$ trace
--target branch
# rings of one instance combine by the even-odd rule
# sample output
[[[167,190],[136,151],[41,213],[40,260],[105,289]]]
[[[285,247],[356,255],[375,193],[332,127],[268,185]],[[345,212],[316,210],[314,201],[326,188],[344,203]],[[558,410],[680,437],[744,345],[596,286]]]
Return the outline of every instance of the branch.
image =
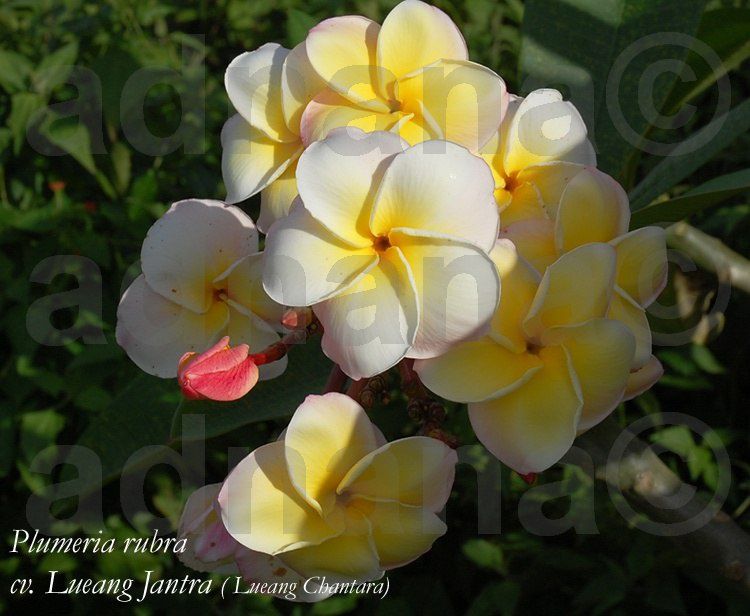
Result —
[[[608,419],[580,437],[578,442],[594,459],[597,478],[606,480],[610,485],[621,492],[633,509],[649,517],[651,525],[663,524],[660,534],[668,536],[703,567],[716,571],[742,593],[750,595],[750,536],[714,503],[708,503],[699,496],[695,488],[686,484],[664,464],[646,443],[632,434],[626,435],[613,419]],[[610,455],[613,448],[629,442],[622,455]],[[679,526],[690,531],[683,534],[675,533]]]
[[[684,222],[679,222],[667,228],[667,241],[670,246],[684,252],[703,268],[720,276],[727,274],[733,286],[750,294],[750,260],[729,248],[719,240],[699,230]]]

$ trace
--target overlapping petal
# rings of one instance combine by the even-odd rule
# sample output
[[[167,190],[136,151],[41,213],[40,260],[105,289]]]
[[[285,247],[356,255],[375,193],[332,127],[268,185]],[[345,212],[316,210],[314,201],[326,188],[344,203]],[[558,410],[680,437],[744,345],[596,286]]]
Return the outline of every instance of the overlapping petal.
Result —
[[[616,238],[610,243],[615,247],[617,254],[617,285],[639,304],[645,307],[652,303],[665,287],[668,274],[665,231],[659,227],[651,226],[636,230]]]

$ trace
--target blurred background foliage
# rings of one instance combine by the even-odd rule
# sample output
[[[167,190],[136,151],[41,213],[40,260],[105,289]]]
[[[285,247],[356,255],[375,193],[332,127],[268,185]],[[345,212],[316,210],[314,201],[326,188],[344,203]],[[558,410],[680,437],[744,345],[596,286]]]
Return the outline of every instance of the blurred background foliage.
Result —
[[[223,70],[234,56],[270,40],[294,46],[319,19],[356,12],[380,21],[396,1],[250,0],[178,1],[5,0],[0,7],[0,315],[2,326],[0,377],[0,507],[8,549],[12,528],[27,528],[26,504],[31,495],[48,495],[49,486],[77,474],[71,465],[56,465],[68,452],[57,445],[86,444],[102,458],[102,477],[87,480],[85,491],[102,495],[91,519],[81,516],[54,524],[47,530],[70,535],[102,531],[105,537],[149,536],[153,528],[174,529],[186,495],[201,483],[222,480],[231,462],[229,447],[253,448],[276,436],[304,393],[320,390],[328,370],[314,345],[294,350],[289,374],[234,406],[180,407],[175,384],[142,376],[114,342],[115,311],[122,290],[137,272],[140,245],[150,224],[175,200],[191,196],[222,198],[219,132],[231,110],[223,89]],[[559,87],[580,106],[596,139],[601,164],[630,190],[635,206],[671,202],[671,218],[658,209],[655,221],[683,219],[717,239],[741,260],[750,253],[750,149],[748,95],[750,91],[750,5],[747,1],[543,0],[436,1],[462,28],[473,59],[494,68],[516,93],[544,85]],[[534,490],[505,468],[495,476],[502,515],[502,535],[477,535],[477,472],[462,464],[448,510],[449,532],[426,557],[394,573],[386,600],[343,596],[309,607],[249,596],[221,600],[219,596],[156,597],[144,604],[119,604],[109,597],[12,597],[3,590],[0,611],[25,614],[36,608],[63,613],[103,613],[414,614],[747,614],[749,606],[671,543],[628,528],[603,488],[574,465],[560,465],[537,480],[554,491]],[[726,301],[727,275],[693,253],[698,268],[675,269],[663,303],[680,309],[653,326],[664,334],[682,332],[680,344],[657,348],[667,374],[654,389],[615,411],[623,426],[641,416],[679,410],[712,425],[732,459],[732,485],[724,510],[746,528],[750,527],[749,368],[748,294],[733,288]],[[695,35],[713,49],[728,72],[732,111],[718,134],[696,151],[678,158],[641,154],[614,131],[606,103],[606,80],[618,53],[643,34],[667,30]],[[627,121],[655,141],[676,144],[712,122],[720,91],[701,53],[683,54],[694,75],[685,81],[667,73],[654,82],[654,104],[667,115],[691,105],[689,118],[653,126],[636,117],[638,81],[626,76],[620,96]],[[71,577],[143,577],[146,569],[168,578],[188,573],[171,555],[12,555],[4,548],[0,561],[4,590],[15,577],[35,577],[43,587],[44,572],[55,569]],[[706,440],[674,425],[650,434],[680,476],[710,494],[717,484],[717,465]],[[206,410],[206,465],[183,484],[160,450],[127,462],[142,445],[162,444],[176,450],[201,443],[200,431],[182,415]],[[546,538],[525,530],[518,517],[520,498],[528,505],[538,501],[546,516],[596,526],[597,534],[566,532]],[[406,416],[404,398],[396,390],[372,414],[390,438],[414,433],[419,427]],[[143,507],[121,508],[122,468],[148,465]],[[475,442],[461,409],[450,409],[447,427],[465,444]],[[63,521],[81,503],[58,498],[51,511]],[[75,291],[85,280],[97,301],[78,308]],[[469,454],[476,469],[493,463],[478,445]],[[62,270],[43,260],[56,255],[78,256]],[[52,325],[69,333],[39,336],[52,306]],[[258,199],[242,204],[254,216]],[[718,176],[719,184],[690,193]]]

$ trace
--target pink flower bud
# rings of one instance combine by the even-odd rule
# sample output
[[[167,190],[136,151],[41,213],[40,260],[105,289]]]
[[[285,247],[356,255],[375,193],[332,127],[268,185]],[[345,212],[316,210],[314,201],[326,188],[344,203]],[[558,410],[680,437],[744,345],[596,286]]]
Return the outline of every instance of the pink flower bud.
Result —
[[[178,370],[178,379],[183,395],[188,399],[207,399],[219,401],[230,401],[239,399],[251,390],[257,382],[259,377],[258,368],[252,356],[249,356],[249,346],[243,343],[233,348],[229,347],[229,337],[224,336],[216,345],[198,355],[193,352],[185,353],[179,361]]]

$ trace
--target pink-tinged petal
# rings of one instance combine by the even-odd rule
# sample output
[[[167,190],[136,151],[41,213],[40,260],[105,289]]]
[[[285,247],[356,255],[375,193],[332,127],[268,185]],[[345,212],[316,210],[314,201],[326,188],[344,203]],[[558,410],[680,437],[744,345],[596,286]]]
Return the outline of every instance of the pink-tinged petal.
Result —
[[[630,400],[640,395],[655,385],[664,373],[663,367],[661,363],[654,355],[649,360],[644,366],[630,374],[624,395],[623,400]]]
[[[362,407],[349,396],[334,392],[322,395],[309,395],[294,413],[284,436],[286,463],[290,479],[300,496],[322,515],[327,516],[336,504],[336,488],[349,470],[362,458],[377,448],[376,437],[370,420]]]
[[[359,248],[341,240],[315,219],[298,200],[288,217],[275,223],[267,234],[265,247],[263,284],[268,295],[277,302],[292,306],[308,306],[316,304],[344,291],[347,287],[355,282],[378,262],[378,256],[371,247]]]
[[[449,16],[439,9],[418,0],[405,0],[392,9],[384,21],[377,40],[378,63],[397,79],[402,77],[415,70],[441,59],[460,60],[468,60],[468,51],[461,32]]]
[[[235,108],[249,124],[263,132],[270,139],[276,141],[296,141],[298,136],[288,128],[282,106],[282,68],[289,51],[275,43],[268,43],[252,52],[246,52],[236,57],[227,67],[225,75],[225,86],[230,100]]]
[[[398,154],[408,146],[396,135],[386,132],[365,133],[357,129],[335,129],[325,140],[311,144],[299,159],[297,174],[298,189],[306,210],[320,223],[341,240],[359,247],[372,246],[372,239],[369,224],[374,197],[385,171]]]
[[[574,440],[583,403],[577,381],[571,370],[566,353],[562,347],[549,347],[540,349],[539,357],[544,367],[536,372],[521,386],[501,397],[483,402],[469,404],[469,416],[476,435],[489,451],[503,462],[521,474],[540,472],[547,469],[561,459],[571,446]]]
[[[473,152],[479,151],[497,132],[507,107],[508,97],[504,81],[490,69],[472,62],[456,60],[440,60],[411,73],[398,82],[398,97],[401,103],[401,111],[419,114],[441,138],[461,145]]]
[[[178,372],[178,381],[184,396],[189,399],[207,399],[219,401],[230,401],[238,399],[247,394],[258,381],[258,368],[252,359],[248,357],[248,346],[243,343],[232,349],[229,345],[229,337],[225,336],[215,345],[202,354],[187,353],[180,360]]]
[[[221,483],[205,485],[191,494],[186,503],[180,519],[177,536],[186,541],[187,549],[178,555],[179,560],[196,571],[216,571],[222,573],[233,573],[238,570],[234,562],[234,555],[241,547],[225,529],[219,514],[217,499]]]
[[[283,63],[281,84],[282,92],[282,110],[288,129],[299,136],[301,117],[306,106],[325,85],[315,71],[310,63],[306,48],[306,43],[302,42],[291,50]]]
[[[666,286],[668,275],[668,268],[665,230],[659,227],[651,226],[638,229],[614,239],[611,243],[615,248],[617,253],[617,285],[639,304],[644,307],[648,306],[656,299]]]
[[[578,246],[594,242],[607,242],[627,232],[630,218],[629,202],[626,193],[618,183],[607,175],[592,168],[585,168],[571,179],[564,190],[556,216],[555,242],[559,252],[567,252]]]
[[[200,352],[215,342],[226,327],[229,317],[227,306],[221,302],[214,303],[206,313],[196,313],[165,299],[149,287],[144,276],[140,275],[125,292],[118,307],[116,336],[118,344],[124,349],[132,361],[147,373],[164,378],[174,378],[177,374],[178,363],[183,354],[190,351]]]
[[[338,520],[339,524],[332,526],[319,515],[297,492],[290,480],[286,464],[284,442],[276,441],[260,447],[246,457],[233,469],[222,486],[218,499],[224,524],[229,533],[239,542],[250,549],[275,555],[303,546],[316,545],[341,533],[343,520]]]
[[[445,506],[453,485],[457,455],[455,451],[440,441],[427,437],[417,436],[400,439],[386,444],[365,456],[352,467],[336,489],[339,494],[380,502],[397,502],[407,506],[422,507],[433,512],[439,512]]]
[[[490,169],[483,161],[461,146],[447,142],[430,141],[408,149],[394,158],[386,170],[378,191],[369,226],[375,236],[387,235],[393,228],[403,227],[440,234],[473,243],[488,252],[494,247],[499,223],[497,210],[494,200],[494,183]]]
[[[141,264],[143,273],[150,288],[167,299],[195,312],[201,313],[207,311],[214,301],[214,289],[212,281],[237,260],[258,251],[258,233],[252,220],[238,208],[217,201],[191,199],[174,203],[166,213],[149,229],[141,250]]]
[[[565,254],[546,270],[523,326],[528,336],[539,341],[545,330],[553,327],[579,324],[591,319],[605,316],[613,291],[615,268],[615,251],[607,244],[598,243],[585,245]]]
[[[635,340],[629,329],[621,323],[607,319],[593,319],[578,326],[555,328],[544,333],[543,340],[544,345],[562,345],[568,353],[572,369],[578,380],[583,400],[583,408],[578,430],[584,430],[594,426],[605,418],[621,401],[629,375],[635,351]]]
[[[500,294],[500,280],[495,266],[488,254],[473,244],[440,234],[429,234],[420,230],[397,228],[389,234],[390,242],[401,250],[413,276],[420,307],[420,318],[416,338],[406,357],[417,358],[437,357],[457,343],[480,337],[489,330],[490,321],[497,307]]]
[[[260,131],[249,124],[237,113],[226,122],[221,132],[222,156],[222,175],[227,191],[226,201],[233,204],[242,201],[266,188],[290,168],[303,150],[302,141],[278,142],[270,139]]]
[[[333,89],[352,102],[375,111],[388,112],[389,108],[380,91],[376,53],[377,42],[380,25],[362,16],[344,16],[326,19],[310,30],[305,43],[309,60],[314,69],[329,88]]]
[[[393,366],[405,356],[414,342],[419,322],[419,307],[414,280],[401,252],[396,248],[391,248],[382,254],[379,263],[342,293],[315,306],[314,310],[323,326],[322,350],[352,379],[371,377],[383,372]]]

